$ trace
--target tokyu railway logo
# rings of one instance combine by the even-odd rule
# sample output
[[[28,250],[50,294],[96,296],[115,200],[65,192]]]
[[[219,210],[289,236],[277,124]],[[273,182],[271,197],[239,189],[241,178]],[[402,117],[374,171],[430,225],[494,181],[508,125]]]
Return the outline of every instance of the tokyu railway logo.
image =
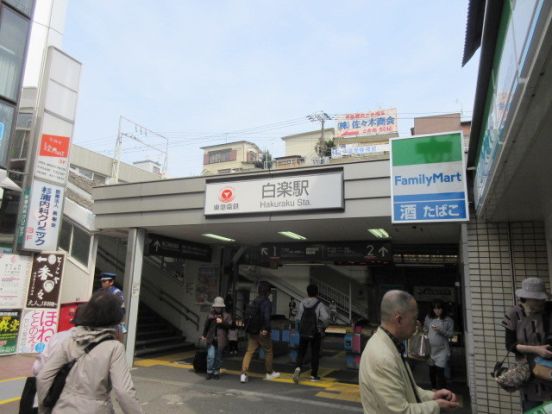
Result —
[[[218,198],[221,202],[225,203],[229,203],[233,201],[235,196],[233,187],[225,187],[225,188],[220,189]]]

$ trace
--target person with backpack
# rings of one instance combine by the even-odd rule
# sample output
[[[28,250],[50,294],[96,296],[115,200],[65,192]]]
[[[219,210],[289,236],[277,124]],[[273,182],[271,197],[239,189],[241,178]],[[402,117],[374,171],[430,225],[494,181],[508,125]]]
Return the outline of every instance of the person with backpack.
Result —
[[[248,377],[247,373],[253,354],[260,345],[265,352],[265,366],[266,372],[265,379],[270,380],[279,377],[280,373],[273,371],[272,360],[273,362],[273,349],[270,331],[271,329],[270,318],[272,311],[272,304],[268,297],[270,293],[270,285],[264,281],[260,281],[258,287],[258,297],[247,306],[245,314],[245,330],[248,336],[247,349],[242,362],[242,368],[239,382],[244,383],[248,382]]]
[[[299,326],[300,339],[299,350],[297,360],[297,365],[293,374],[293,380],[296,384],[300,381],[301,367],[309,345],[311,346],[311,381],[319,381],[318,370],[322,337],[325,329],[330,322],[330,316],[326,305],[322,303],[318,296],[318,287],[311,283],[307,288],[308,297],[303,299],[300,304],[298,309],[296,326]]]
[[[120,298],[103,289],[94,293],[78,316],[78,325],[72,332],[70,337],[63,341],[39,371],[36,379],[39,414],[87,413],[92,414],[115,413],[110,396],[113,390],[123,414],[143,414],[142,406],[138,400],[125,355],[124,345],[116,339],[117,327],[123,317]],[[56,380],[64,368],[67,373],[64,384],[59,384]]]

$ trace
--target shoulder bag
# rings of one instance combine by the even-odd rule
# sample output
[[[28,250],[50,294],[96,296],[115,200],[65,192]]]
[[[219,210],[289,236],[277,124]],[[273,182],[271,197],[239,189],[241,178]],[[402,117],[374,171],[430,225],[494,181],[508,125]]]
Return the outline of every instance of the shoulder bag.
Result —
[[[57,402],[64,388],[66,381],[66,379],[75,363],[84,355],[89,353],[95,347],[101,343],[108,340],[113,340],[116,338],[109,336],[97,342],[89,344],[84,350],[84,353],[78,357],[64,364],[58,371],[49,389],[47,394],[42,403],[46,408],[53,408]]]

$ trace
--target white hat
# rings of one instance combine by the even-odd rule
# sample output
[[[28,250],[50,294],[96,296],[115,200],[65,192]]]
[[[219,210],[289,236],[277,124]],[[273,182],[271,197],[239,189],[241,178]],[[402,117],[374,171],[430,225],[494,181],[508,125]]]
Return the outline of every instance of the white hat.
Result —
[[[221,297],[216,297],[213,302],[212,307],[217,307],[224,308],[225,306],[224,299]]]
[[[545,287],[544,281],[537,277],[530,277],[522,280],[522,288],[516,290],[516,295],[520,298],[530,299],[545,300],[548,298]]]

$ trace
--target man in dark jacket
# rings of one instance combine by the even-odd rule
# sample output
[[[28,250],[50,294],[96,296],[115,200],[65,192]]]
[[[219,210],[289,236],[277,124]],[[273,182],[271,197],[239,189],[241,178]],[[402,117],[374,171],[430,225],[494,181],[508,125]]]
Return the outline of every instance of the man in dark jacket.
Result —
[[[239,380],[243,383],[248,381],[247,373],[253,354],[260,345],[265,352],[265,364],[266,372],[265,379],[270,380],[281,376],[278,372],[273,371],[272,365],[273,357],[273,347],[270,332],[271,328],[270,323],[270,318],[272,311],[272,305],[268,297],[270,293],[270,286],[267,282],[261,281],[258,286],[258,296],[249,307],[251,310],[246,321],[246,331],[248,334],[248,340],[247,349],[242,364],[242,372]]]

